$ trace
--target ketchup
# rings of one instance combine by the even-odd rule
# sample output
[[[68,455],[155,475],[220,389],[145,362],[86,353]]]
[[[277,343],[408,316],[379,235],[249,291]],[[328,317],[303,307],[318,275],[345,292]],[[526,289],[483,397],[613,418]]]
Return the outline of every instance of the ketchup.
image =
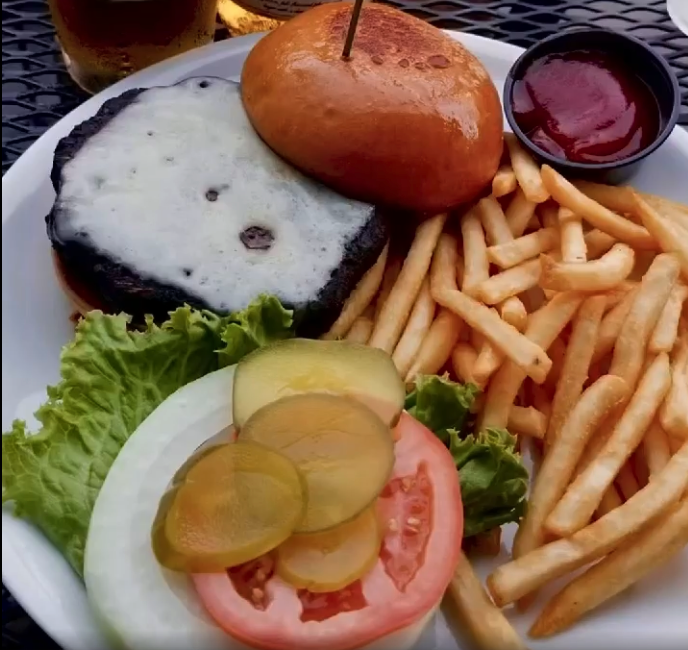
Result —
[[[550,154],[573,162],[590,163],[602,163],[622,160],[642,150],[652,143],[659,131],[660,113],[656,99],[645,83],[620,61],[603,52],[581,50],[560,54],[550,54],[535,60],[526,70],[523,78],[514,83],[512,104],[515,121],[534,144]]]

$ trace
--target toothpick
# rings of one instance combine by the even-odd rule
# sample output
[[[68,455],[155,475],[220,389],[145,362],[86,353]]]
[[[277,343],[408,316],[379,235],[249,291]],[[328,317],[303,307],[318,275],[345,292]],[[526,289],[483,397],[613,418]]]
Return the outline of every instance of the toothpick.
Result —
[[[355,2],[352,11],[351,18],[342,54],[342,59],[350,59],[351,51],[363,3],[363,0],[355,0]]]

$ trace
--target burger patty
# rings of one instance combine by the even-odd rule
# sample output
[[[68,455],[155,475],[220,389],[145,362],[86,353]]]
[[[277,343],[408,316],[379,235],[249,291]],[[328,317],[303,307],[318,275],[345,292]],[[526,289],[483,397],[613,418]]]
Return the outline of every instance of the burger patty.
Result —
[[[254,132],[244,112],[237,83],[215,78],[191,78],[173,86],[131,90],[104,103],[96,115],[75,128],[56,148],[51,178],[58,197],[46,219],[48,234],[68,278],[75,278],[109,310],[124,311],[139,319],[148,313],[159,319],[183,303],[225,314],[242,309],[259,294],[273,294],[294,311],[298,334],[314,336],[326,331],[338,315],[347,296],[381,252],[388,237],[387,221],[372,205],[347,199],[301,174],[273,153]]]

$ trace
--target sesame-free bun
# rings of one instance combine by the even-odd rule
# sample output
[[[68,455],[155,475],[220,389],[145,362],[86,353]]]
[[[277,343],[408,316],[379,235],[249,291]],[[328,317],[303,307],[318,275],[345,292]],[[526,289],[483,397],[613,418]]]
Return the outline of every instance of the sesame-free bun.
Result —
[[[425,212],[440,212],[475,199],[484,190],[496,172],[502,152],[503,120],[499,96],[485,68],[468,50],[440,30],[416,18],[381,4],[364,4],[349,61],[341,57],[353,4],[343,2],[320,5],[294,18],[260,40],[245,61],[241,82],[243,103],[254,128],[271,148],[292,164],[345,195],[378,204]]]

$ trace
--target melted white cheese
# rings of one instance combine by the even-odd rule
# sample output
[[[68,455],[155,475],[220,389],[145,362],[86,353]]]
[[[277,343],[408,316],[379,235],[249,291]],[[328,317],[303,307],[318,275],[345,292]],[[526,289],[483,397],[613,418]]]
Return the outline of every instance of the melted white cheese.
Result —
[[[306,178],[275,155],[256,135],[245,114],[237,86],[224,80],[194,78],[176,86],[147,90],[88,141],[64,169],[60,201],[69,214],[59,225],[60,236],[70,238],[86,232],[94,246],[142,275],[185,290],[204,300],[211,308],[224,311],[242,308],[261,292],[273,294],[290,303],[299,304],[315,298],[343,257],[345,244],[364,226],[370,215],[370,206],[347,199]],[[274,242],[268,251],[246,249],[238,235],[249,226],[261,226],[274,232]],[[205,197],[209,189],[218,192],[215,202]]]

